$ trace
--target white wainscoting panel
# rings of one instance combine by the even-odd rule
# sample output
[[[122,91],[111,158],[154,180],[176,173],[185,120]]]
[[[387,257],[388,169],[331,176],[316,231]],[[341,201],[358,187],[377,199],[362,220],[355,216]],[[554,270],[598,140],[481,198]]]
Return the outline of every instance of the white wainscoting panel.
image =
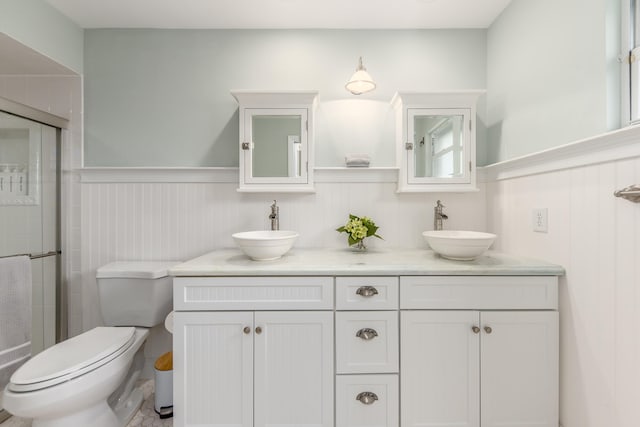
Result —
[[[72,294],[70,310],[81,310],[82,318],[72,317],[71,330],[78,333],[101,324],[95,276],[96,268],[115,260],[187,260],[219,248],[235,246],[230,234],[241,231],[267,229],[271,226],[268,216],[273,199],[277,199],[280,210],[280,228],[296,230],[301,234],[295,247],[345,247],[347,236],[334,230],[347,222],[349,213],[370,216],[380,227],[379,233],[385,240],[371,239],[367,247],[426,247],[420,232],[433,229],[433,209],[438,199],[442,200],[449,218],[445,227],[482,231],[486,229],[484,183],[478,193],[424,194],[396,194],[396,182],[328,182],[316,183],[316,192],[311,194],[269,194],[237,192],[237,183],[219,182],[190,182],[110,182],[93,182],[100,172],[99,181],[109,180],[114,171],[92,171],[93,177],[77,184],[81,189],[81,227],[76,242],[80,248],[70,256],[80,263],[82,283],[80,298]],[[162,349],[160,345],[150,344],[146,357],[149,365]],[[143,173],[145,181],[155,173]],[[76,180],[80,180],[81,171],[74,172]],[[161,343],[166,343],[166,337],[158,337]]]
[[[567,274],[560,282],[561,365],[561,422],[564,427],[638,426],[640,421],[640,334],[638,330],[640,323],[640,205],[613,196],[614,191],[632,184],[640,184],[640,158],[636,156],[603,162],[593,162],[568,169],[561,168],[531,175],[510,168],[513,179],[499,173],[493,175],[499,180],[487,183],[488,229],[499,236],[494,248],[500,251],[543,259],[563,265]],[[548,208],[548,234],[532,231],[532,212],[534,208]]]

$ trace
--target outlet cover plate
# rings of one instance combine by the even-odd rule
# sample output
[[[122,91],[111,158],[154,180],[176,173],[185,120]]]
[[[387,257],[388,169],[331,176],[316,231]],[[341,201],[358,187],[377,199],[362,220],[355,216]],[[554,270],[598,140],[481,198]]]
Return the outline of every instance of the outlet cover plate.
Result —
[[[533,231],[537,232],[546,233],[548,232],[548,208],[534,208],[532,212],[532,225]]]

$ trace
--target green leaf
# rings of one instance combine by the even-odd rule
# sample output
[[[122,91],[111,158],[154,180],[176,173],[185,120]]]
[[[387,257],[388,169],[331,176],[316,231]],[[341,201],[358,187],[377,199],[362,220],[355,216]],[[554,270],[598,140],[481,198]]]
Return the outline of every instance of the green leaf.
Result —
[[[367,237],[369,237],[374,236],[379,228],[378,226],[372,225],[367,228]]]
[[[345,232],[345,228],[346,227],[342,226],[338,228],[337,227],[336,231],[341,232]]]
[[[351,246],[357,244],[359,240],[354,239],[351,235],[348,236],[348,240],[349,246]]]

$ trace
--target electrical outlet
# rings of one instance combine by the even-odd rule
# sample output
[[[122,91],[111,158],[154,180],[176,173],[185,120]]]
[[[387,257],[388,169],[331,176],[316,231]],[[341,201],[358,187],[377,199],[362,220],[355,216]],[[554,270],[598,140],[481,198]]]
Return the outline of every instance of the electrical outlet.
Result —
[[[548,208],[534,208],[532,212],[533,226],[533,231],[537,232],[548,233]]]

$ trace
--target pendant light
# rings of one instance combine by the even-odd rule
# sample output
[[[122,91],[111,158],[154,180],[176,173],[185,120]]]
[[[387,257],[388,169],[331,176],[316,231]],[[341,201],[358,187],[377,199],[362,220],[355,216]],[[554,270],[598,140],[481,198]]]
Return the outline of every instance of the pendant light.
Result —
[[[362,57],[360,57],[358,66],[355,72],[345,86],[348,91],[355,95],[359,95],[370,91],[376,88],[376,84],[370,75],[366,70],[362,62]]]

